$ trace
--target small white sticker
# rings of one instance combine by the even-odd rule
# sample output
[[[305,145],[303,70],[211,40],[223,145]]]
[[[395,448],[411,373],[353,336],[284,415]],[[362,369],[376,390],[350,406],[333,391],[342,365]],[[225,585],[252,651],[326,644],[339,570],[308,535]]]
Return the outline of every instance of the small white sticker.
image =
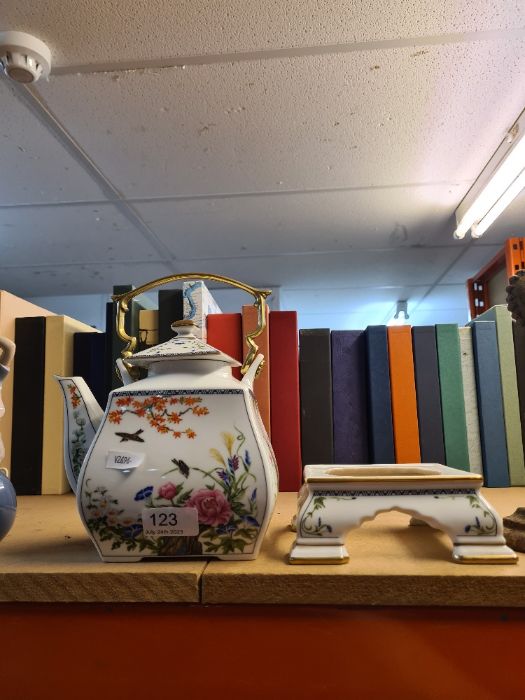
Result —
[[[144,461],[144,453],[136,453],[111,450],[108,452],[106,462],[106,468],[121,470],[125,470],[134,469],[142,465]]]
[[[194,536],[199,534],[198,512],[196,508],[188,507],[162,507],[160,508],[146,508],[142,510],[142,515],[143,531],[145,536]]]

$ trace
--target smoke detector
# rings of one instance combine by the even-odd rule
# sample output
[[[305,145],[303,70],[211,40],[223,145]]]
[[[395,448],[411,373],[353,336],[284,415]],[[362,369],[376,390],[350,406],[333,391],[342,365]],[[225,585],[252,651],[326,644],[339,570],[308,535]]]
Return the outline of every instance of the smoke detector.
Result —
[[[51,66],[51,52],[47,45],[35,37],[26,33],[15,31],[0,31],[0,63],[7,77],[17,82],[26,84],[36,82],[41,76],[48,77]]]

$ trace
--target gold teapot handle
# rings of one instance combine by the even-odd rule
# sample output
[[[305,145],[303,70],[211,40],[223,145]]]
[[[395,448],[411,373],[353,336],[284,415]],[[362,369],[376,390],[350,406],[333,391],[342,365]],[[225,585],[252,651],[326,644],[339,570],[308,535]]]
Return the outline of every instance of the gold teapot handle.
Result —
[[[119,295],[113,295],[112,300],[117,303],[116,331],[118,335],[126,344],[121,354],[124,361],[132,356],[137,344],[137,337],[126,334],[125,325],[125,316],[129,308],[129,302],[136,296],[149,291],[155,288],[175,281],[196,280],[210,280],[223,283],[242,290],[252,295],[255,299],[254,305],[258,312],[258,325],[255,331],[247,334],[245,340],[249,350],[241,369],[243,375],[247,372],[257,356],[258,346],[253,340],[262,333],[266,326],[266,298],[271,294],[271,290],[258,289],[239,281],[223,276],[206,273],[181,273],[167,276],[147,283],[137,288]],[[128,370],[132,376],[136,378],[138,368],[125,363]],[[257,377],[264,366],[264,362],[259,365],[256,373]]]

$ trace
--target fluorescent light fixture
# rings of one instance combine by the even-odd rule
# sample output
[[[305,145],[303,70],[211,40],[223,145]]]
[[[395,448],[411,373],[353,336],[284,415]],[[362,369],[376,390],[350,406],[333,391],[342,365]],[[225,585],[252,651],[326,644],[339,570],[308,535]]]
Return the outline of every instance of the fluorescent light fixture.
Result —
[[[525,186],[525,110],[509,131],[507,137],[499,147],[461,203],[456,211],[457,227],[453,235],[457,239],[463,239],[470,229],[473,238],[479,238],[517,196]]]

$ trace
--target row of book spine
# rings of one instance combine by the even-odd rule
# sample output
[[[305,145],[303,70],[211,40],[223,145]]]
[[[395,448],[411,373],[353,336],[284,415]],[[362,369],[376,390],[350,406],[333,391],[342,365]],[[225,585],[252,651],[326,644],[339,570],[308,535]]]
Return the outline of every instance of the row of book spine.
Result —
[[[256,342],[267,361],[254,387],[264,425],[272,441],[280,473],[280,490],[289,491],[300,489],[303,464],[350,464],[435,462],[484,474],[487,486],[525,485],[523,448],[525,431],[525,331],[515,325],[505,307],[494,307],[463,329],[451,324],[417,327],[370,326],[366,330],[332,331],[328,329],[298,330],[296,311],[273,311],[268,315],[266,329]],[[105,334],[64,316],[17,318],[14,341],[18,344],[13,402],[11,475],[19,494],[62,493],[68,489],[62,465],[62,400],[52,380],[53,374],[83,376],[101,405],[105,406],[110,389],[120,385],[114,367],[123,345],[116,333],[116,305],[108,302]],[[143,309],[138,301],[133,301],[126,331],[139,338],[139,349],[171,339],[173,321],[188,317],[196,322],[196,334],[242,363],[247,349],[243,338],[257,327],[257,312],[254,306],[245,305],[239,313],[222,313],[202,282],[188,284],[181,290],[160,290],[157,309]],[[114,293],[130,292],[131,286],[115,288]]]
[[[496,306],[465,327],[449,324],[417,327],[403,326],[371,326],[363,331],[333,331],[318,329],[300,331],[300,359],[303,464],[438,463],[483,474],[486,485],[496,487],[525,485],[524,443],[525,429],[525,329],[515,324],[505,306]]]
[[[101,406],[105,407],[109,392],[122,384],[115,371],[115,362],[124,346],[116,333],[116,304],[107,302],[106,332],[101,332],[67,317],[55,315],[17,318],[14,336],[17,347],[14,376],[11,477],[19,495],[60,494],[69,489],[63,467],[63,413],[62,398],[52,375],[83,377]],[[291,491],[299,490],[302,480],[300,433],[298,335],[296,312],[277,311],[268,316],[266,329],[256,342],[266,359],[264,370],[256,381],[254,389],[264,424],[271,439],[280,471],[280,489]],[[239,313],[226,314],[221,312],[204,285],[190,288],[191,295],[184,290],[160,290],[158,298],[158,309],[143,309],[139,302],[132,302],[126,328],[128,334],[138,336],[140,349],[166,341],[173,337],[172,322],[189,317],[196,322],[195,334],[242,363],[248,350],[243,339],[257,327],[257,311],[254,306],[245,305]],[[131,287],[114,288],[114,294],[130,291]],[[236,368],[233,373],[240,379],[240,370]]]
[[[297,312],[293,311],[276,311],[266,315],[266,329],[256,340],[259,350],[265,357],[265,367],[255,382],[254,389],[262,419],[273,446],[280,472],[280,489],[284,491],[297,491],[302,482]],[[160,290],[158,294],[158,309],[140,309],[134,313],[132,301],[128,333],[139,338],[139,349],[167,341],[173,337],[172,322],[185,318],[196,322],[195,335],[242,363],[248,353],[244,338],[257,328],[257,309],[252,305],[246,305],[237,313],[223,313],[204,284],[200,282],[184,283],[182,289]],[[115,333],[115,305],[108,302],[106,334],[78,335],[75,339],[75,374],[84,377],[101,405],[105,405],[109,390],[119,385],[114,370],[115,359],[120,356],[123,345]],[[114,294],[129,291],[131,287],[114,288]],[[241,378],[240,369],[234,368],[234,377]]]

